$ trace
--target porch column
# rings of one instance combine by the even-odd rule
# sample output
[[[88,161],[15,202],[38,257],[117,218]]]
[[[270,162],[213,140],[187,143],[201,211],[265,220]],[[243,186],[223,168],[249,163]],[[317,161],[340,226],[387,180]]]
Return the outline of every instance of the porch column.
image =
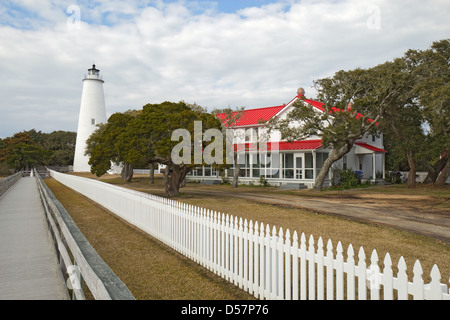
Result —
[[[376,178],[376,154],[374,151],[372,155],[373,161],[373,173],[372,177],[375,182]]]
[[[313,179],[315,182],[316,178],[316,150],[314,150],[312,151],[313,163]]]
[[[280,170],[279,169],[280,173],[280,179],[281,179],[285,178],[283,176],[283,155],[284,154],[280,153],[280,160],[279,164]]]
[[[383,153],[382,154],[382,167],[383,177],[383,181],[385,178],[385,155],[387,154]]]

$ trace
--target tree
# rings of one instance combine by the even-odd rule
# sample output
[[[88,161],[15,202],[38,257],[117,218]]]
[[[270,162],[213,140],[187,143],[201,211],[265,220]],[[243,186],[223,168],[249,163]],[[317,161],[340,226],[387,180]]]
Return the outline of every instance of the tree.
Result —
[[[75,148],[76,138],[76,133],[67,131],[55,131],[51,133],[43,133],[42,135],[41,144],[44,149],[49,151],[49,156],[47,160],[46,158],[45,164],[51,166],[67,166],[73,164]]]
[[[195,153],[195,144],[199,145],[201,149],[200,152],[205,151],[206,144],[203,140],[203,132],[209,129],[215,129],[219,130],[221,126],[220,122],[216,117],[197,105],[189,105],[182,101],[177,103],[169,102],[164,102],[160,104],[148,104],[143,107],[142,113],[139,119],[138,129],[144,138],[140,140],[141,145],[146,151],[145,156],[149,163],[158,163],[166,165],[167,180],[165,178],[165,193],[169,198],[179,194],[180,187],[186,176],[194,167],[204,165],[204,157],[198,160]],[[186,147],[180,150],[181,156],[186,160],[181,163],[172,158],[174,148],[181,143],[179,140],[173,139],[173,133],[177,130],[183,130],[187,135],[188,141],[182,141]],[[196,133],[195,121],[201,122],[201,129],[200,136]]]
[[[401,89],[401,93],[393,105],[387,109],[383,124],[383,130],[389,144],[390,157],[398,163],[407,162],[406,166],[409,171],[408,178],[408,187],[414,187],[417,165],[428,171],[428,176],[425,181],[443,185],[448,174],[445,169],[449,162],[447,152],[449,148],[450,108],[449,103],[450,99],[449,74],[450,47],[448,39],[434,43],[430,49],[424,51],[414,50],[407,51],[403,57],[395,60],[396,84]],[[390,78],[385,81],[392,81]]]
[[[132,124],[138,117],[131,112],[115,113],[109,118],[106,124],[101,124],[97,130],[93,133],[87,141],[86,155],[89,155],[89,163],[91,166],[91,172],[99,176],[103,175],[111,169],[111,163],[122,164],[122,169],[121,176],[124,181],[130,182],[133,176],[133,166],[141,163],[141,157],[135,148],[134,140],[136,135],[131,134],[134,128]]]
[[[422,119],[421,108],[418,102],[415,86],[416,78],[414,74],[414,70],[415,66],[407,59],[405,57],[396,59],[389,65],[391,77],[384,80],[391,81],[398,89],[398,93],[390,106],[385,111],[384,118],[382,122],[381,129],[385,134],[395,138],[390,142],[392,143],[390,151],[391,155],[400,160],[406,160],[409,168],[408,179],[408,187],[413,189],[416,185],[416,180],[417,162],[421,155],[421,153],[426,137],[422,125]]]
[[[244,107],[238,108],[235,111],[228,107],[224,109],[216,109],[211,113],[217,117],[220,113],[220,118],[222,121],[222,132],[225,137],[226,135],[226,129],[233,129],[239,122],[244,114]],[[239,182],[240,165],[238,161],[238,153],[233,151],[233,162],[234,166],[232,187],[237,189]],[[229,169],[229,164],[225,166]],[[233,141],[230,142],[232,145]]]
[[[422,114],[426,123],[430,128],[428,145],[428,149],[432,149],[434,157],[432,167],[436,170],[434,174],[436,177],[436,185],[443,185],[450,173],[450,159],[449,155],[450,147],[450,70],[449,66],[450,62],[450,38],[433,43],[430,49],[422,51],[414,50],[407,51],[406,58],[415,65],[415,70],[416,84],[415,89],[418,94],[418,99],[420,104],[423,108]]]
[[[142,110],[124,113],[113,114],[108,120],[107,124],[101,126],[92,134],[87,143],[87,152],[90,156],[91,171],[100,177],[110,169],[111,163],[123,163],[122,177],[126,181],[130,181],[132,176],[132,168],[138,166],[145,166],[156,163],[166,165],[165,193],[169,198],[178,194],[180,187],[187,174],[193,167],[204,165],[203,158],[198,162],[194,161],[195,155],[191,145],[200,142],[200,157],[206,145],[203,141],[203,135],[200,131],[200,137],[196,137],[195,130],[195,121],[201,122],[202,130],[215,128],[220,129],[220,121],[197,105],[189,105],[184,102],[175,103],[171,102],[164,102],[160,104],[146,104]],[[183,150],[183,157],[186,161],[179,163],[172,158],[172,151],[179,144],[179,140],[173,140],[173,133],[177,130],[184,130],[189,135],[187,143],[189,148]]]
[[[279,128],[283,139],[290,141],[305,139],[309,137],[316,136],[321,137],[323,146],[331,150],[316,179],[314,189],[321,190],[327,175],[332,165],[350,151],[355,141],[362,138],[366,133],[376,134],[378,122],[382,119],[386,109],[390,106],[398,95],[399,91],[394,82],[384,80],[395,75],[392,70],[392,63],[387,63],[368,69],[357,69],[349,71],[339,71],[333,77],[316,80],[314,85],[318,92],[318,99],[324,103],[321,111],[306,105],[300,100],[294,103],[294,107],[285,120],[276,119],[269,124],[270,129]],[[293,120],[298,122],[302,125],[295,127],[291,126]]]
[[[45,158],[48,156],[48,152],[42,148],[42,147],[38,142],[41,133],[34,130],[30,130],[14,134],[13,137],[9,137],[3,140],[3,148],[0,157],[0,161],[6,161],[7,164],[17,172],[21,170],[28,169],[44,163]]]

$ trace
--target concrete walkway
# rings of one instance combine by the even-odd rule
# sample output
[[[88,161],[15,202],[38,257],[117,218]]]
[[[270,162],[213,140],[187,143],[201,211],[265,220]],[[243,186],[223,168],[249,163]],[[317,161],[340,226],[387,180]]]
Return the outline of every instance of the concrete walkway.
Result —
[[[0,300],[58,300],[67,299],[67,297],[61,272],[58,265],[54,247],[49,234],[44,211],[40,199],[35,178],[26,177],[18,180],[0,199]]]

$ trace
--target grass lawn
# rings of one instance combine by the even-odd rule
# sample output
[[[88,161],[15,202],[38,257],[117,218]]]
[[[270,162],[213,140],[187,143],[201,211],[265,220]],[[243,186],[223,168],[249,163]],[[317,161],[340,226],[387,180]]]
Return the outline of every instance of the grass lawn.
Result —
[[[234,197],[229,193],[264,193],[316,197],[340,197],[362,195],[389,198],[411,203],[412,199],[406,200],[405,196],[434,200],[432,209],[444,212],[449,208],[450,188],[420,188],[410,190],[401,185],[350,190],[341,190],[317,192],[312,190],[282,190],[272,187],[244,186],[234,189],[226,185],[205,186],[194,183],[188,183],[176,200],[232,215],[274,226],[306,234],[307,240],[311,234],[316,241],[321,236],[325,244],[330,238],[335,248],[339,240],[342,244],[346,255],[347,246],[352,243],[356,262],[359,248],[363,247],[366,254],[366,262],[370,265],[370,257],[373,250],[377,251],[382,270],[385,254],[389,253],[395,266],[402,255],[406,259],[410,281],[412,281],[412,269],[416,260],[420,260],[423,270],[425,283],[430,281],[429,273],[435,263],[441,272],[441,283],[447,283],[450,276],[450,243],[382,226],[358,222],[338,217],[285,206],[266,204]],[[140,232],[135,232],[125,236],[118,232],[111,232],[111,226],[105,225],[106,219],[103,214],[92,212],[99,210],[91,203],[89,208],[77,213],[75,208],[80,199],[73,200],[74,196],[49,178],[46,182],[74,219],[77,224],[102,257],[109,254],[111,258],[105,257],[104,259],[133,292],[143,292],[138,298],[147,299],[243,299],[252,297],[238,291],[227,298],[232,288],[221,279],[211,275],[206,271]],[[99,180],[162,196],[164,192],[159,176],[154,185],[149,185],[147,176],[136,176],[131,183],[123,183],[119,177],[105,176]],[[225,285],[225,289],[203,289],[209,282]],[[195,193],[202,190],[223,191],[227,194],[218,198],[217,194]],[[105,239],[97,239],[101,227],[102,233],[109,236]],[[211,297],[204,296],[207,291],[218,292]],[[126,227],[128,232],[135,229],[123,223]],[[179,288],[184,291],[194,290],[190,293],[182,294]],[[175,267],[182,261],[183,268]],[[166,277],[176,278],[167,282]],[[161,258],[167,255],[171,258]],[[88,175],[91,179],[96,177]]]

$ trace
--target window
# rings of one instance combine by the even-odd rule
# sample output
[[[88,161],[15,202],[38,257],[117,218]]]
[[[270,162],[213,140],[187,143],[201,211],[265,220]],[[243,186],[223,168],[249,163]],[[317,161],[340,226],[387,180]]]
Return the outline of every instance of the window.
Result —
[[[92,118],[91,121],[91,125],[95,125],[95,118]]]
[[[250,163],[250,155],[248,154],[242,153],[244,154],[238,154],[238,163],[240,166],[239,178],[240,177],[250,177],[251,164]],[[234,172],[234,165],[233,167],[232,166]]]
[[[261,166],[260,157],[261,156],[257,154],[253,154],[251,155],[252,161],[252,176],[255,177],[259,177],[262,173],[264,170],[260,170]],[[260,171],[261,171],[262,171],[261,174]]]

